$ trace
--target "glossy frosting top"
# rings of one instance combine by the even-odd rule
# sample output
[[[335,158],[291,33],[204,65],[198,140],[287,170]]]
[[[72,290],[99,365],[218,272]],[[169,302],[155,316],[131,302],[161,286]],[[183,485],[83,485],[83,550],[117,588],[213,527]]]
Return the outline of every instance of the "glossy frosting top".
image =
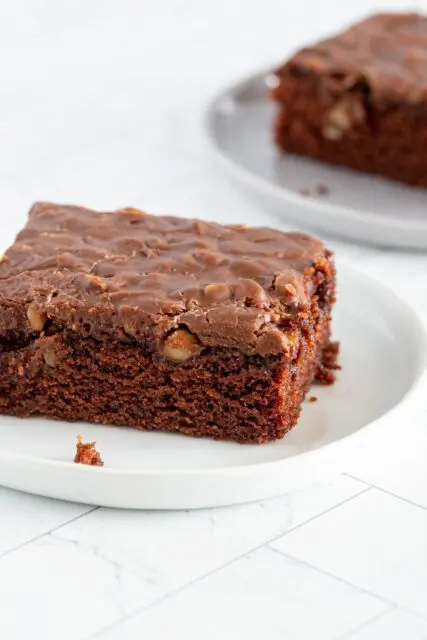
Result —
[[[28,328],[28,308],[52,325],[101,338],[114,332],[120,339],[159,340],[175,328],[184,326],[194,333],[203,344],[240,346],[251,352],[278,351],[283,338],[279,326],[306,309],[319,277],[311,267],[318,259],[330,264],[330,255],[319,241],[301,233],[284,233],[273,229],[230,226],[168,216],[152,216],[134,209],[124,209],[113,213],[96,212],[80,207],[38,203],[32,207],[26,228],[20,232],[0,264],[0,334],[34,328],[37,322]]]
[[[277,72],[278,76],[290,69],[300,73],[313,73],[321,76],[335,79],[336,83],[347,88],[360,82],[366,85],[374,98],[384,102],[402,102],[415,103],[427,101],[427,16],[411,13],[399,13],[397,14],[377,14],[353,26],[340,34],[299,51]]]

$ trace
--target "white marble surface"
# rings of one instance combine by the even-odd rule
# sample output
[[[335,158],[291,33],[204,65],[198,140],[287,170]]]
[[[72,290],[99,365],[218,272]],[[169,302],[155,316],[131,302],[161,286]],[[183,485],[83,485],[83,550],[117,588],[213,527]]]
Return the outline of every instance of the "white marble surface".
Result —
[[[86,640],[181,639],[189,640],[282,639],[420,640],[427,637],[427,409],[415,405],[403,424],[390,430],[387,440],[374,436],[365,458],[331,483],[260,503],[224,509],[189,512],[124,512],[55,502],[0,488],[0,639]],[[277,224],[267,213],[237,193],[211,163],[201,128],[203,108],[212,93],[239,76],[280,60],[296,46],[372,9],[427,7],[427,2],[308,0],[293,3],[282,0],[63,0],[18,0],[0,3],[0,47],[3,61],[0,108],[0,166],[1,244],[6,246],[23,223],[30,203],[37,199],[72,201],[96,207],[140,206],[149,210],[263,224]],[[332,241],[337,252],[357,261],[360,268],[392,285],[418,307],[427,321],[427,256],[380,251]]]

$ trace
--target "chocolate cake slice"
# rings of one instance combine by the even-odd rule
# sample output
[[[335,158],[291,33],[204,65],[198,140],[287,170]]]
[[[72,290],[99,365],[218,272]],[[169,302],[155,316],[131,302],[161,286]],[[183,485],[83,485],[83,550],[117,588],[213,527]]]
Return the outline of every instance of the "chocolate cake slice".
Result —
[[[132,208],[111,213],[95,212],[80,207],[38,203],[30,211],[28,224],[1,260],[0,269],[0,413],[23,417],[35,414],[66,420],[78,420],[135,427],[144,430],[165,430],[242,442],[264,442],[282,437],[297,421],[303,399],[318,370],[321,374],[323,353],[329,353],[330,319],[335,292],[335,271],[331,253],[319,241],[302,234],[242,226],[229,226],[167,216],[152,216]]]
[[[302,155],[365,172],[374,173],[412,185],[427,187],[427,156],[425,152],[427,141],[427,16],[412,13],[377,14],[330,38],[300,50],[276,71],[277,85],[271,93],[278,106],[274,127],[275,142],[283,151]]]

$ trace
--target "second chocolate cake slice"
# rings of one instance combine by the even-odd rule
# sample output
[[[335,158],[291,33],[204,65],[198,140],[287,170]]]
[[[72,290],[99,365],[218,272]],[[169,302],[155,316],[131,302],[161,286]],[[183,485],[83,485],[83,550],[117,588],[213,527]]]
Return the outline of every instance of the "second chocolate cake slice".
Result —
[[[336,36],[300,50],[276,71],[277,85],[272,92],[272,96],[279,106],[274,126],[274,135],[277,145],[284,151],[308,156],[361,171],[375,173],[413,185],[427,187],[427,157],[425,151],[427,140],[427,17],[412,13],[404,14],[380,14],[367,19]]]
[[[318,241],[306,235],[242,226],[230,226],[172,217],[148,215],[132,208],[105,214],[78,207],[39,203],[32,208],[27,225],[0,262],[0,412],[24,417],[36,413],[64,420],[79,420],[135,427],[145,430],[166,430],[241,442],[264,442],[282,437],[297,421],[305,394],[317,373],[322,376],[322,358],[329,345],[331,311],[335,294],[335,272],[331,253]]]

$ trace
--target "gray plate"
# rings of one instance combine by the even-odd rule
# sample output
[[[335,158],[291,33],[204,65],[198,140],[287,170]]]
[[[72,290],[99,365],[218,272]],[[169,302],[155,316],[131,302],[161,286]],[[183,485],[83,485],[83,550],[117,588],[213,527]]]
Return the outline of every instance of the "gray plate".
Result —
[[[256,199],[273,213],[292,222],[292,226],[317,230],[353,241],[400,248],[427,249],[427,190],[409,187],[374,176],[366,175],[288,154],[282,155],[276,151],[271,140],[271,130],[275,106],[268,101],[266,94],[269,77],[267,73],[260,73],[225,90],[210,103],[207,111],[206,128],[212,148],[222,165],[252,199]]]

